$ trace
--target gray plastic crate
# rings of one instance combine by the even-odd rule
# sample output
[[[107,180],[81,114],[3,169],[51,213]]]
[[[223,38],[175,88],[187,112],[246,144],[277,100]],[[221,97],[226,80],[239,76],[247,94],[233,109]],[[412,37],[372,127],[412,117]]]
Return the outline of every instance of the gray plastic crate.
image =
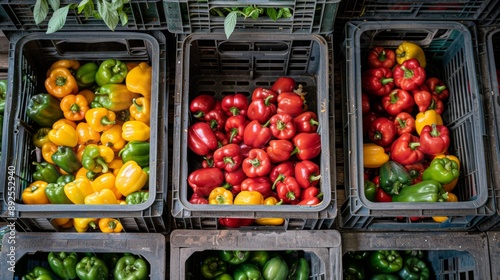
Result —
[[[349,252],[383,250],[421,250],[426,251],[427,257],[427,262],[432,273],[430,279],[452,279],[461,280],[498,279],[490,276],[490,268],[488,250],[488,239],[484,233],[476,234],[478,233],[471,234],[463,232],[442,232],[410,233],[404,232],[392,233],[386,232],[382,233],[372,232],[360,233],[346,232],[341,234],[342,238],[342,253],[345,254]]]
[[[192,230],[173,230],[170,236],[170,279],[174,280],[195,279],[201,279],[195,270],[199,269],[200,257],[204,251],[215,250],[244,250],[255,251],[260,250],[275,251],[296,250],[304,251],[306,259],[310,261],[311,273],[310,279],[341,279],[341,241],[340,234],[334,230],[288,231],[260,231],[218,230],[206,230],[202,231]]]
[[[346,201],[342,206],[339,219],[341,227],[356,229],[399,230],[413,230],[446,229],[465,230],[473,228],[480,221],[494,212],[494,200],[489,168],[484,157],[487,150],[484,138],[485,132],[482,102],[480,94],[472,44],[473,38],[468,27],[458,22],[351,22],[346,25],[346,39],[344,45],[346,60],[344,77],[346,82],[343,96],[348,104],[343,109],[344,125],[345,175]],[[395,48],[404,40],[413,41],[421,46],[425,52],[428,65],[426,69],[427,75],[441,78],[449,87],[451,94],[442,116],[450,131],[451,146],[448,150],[450,154],[456,155],[461,161],[461,175],[454,191],[460,201],[456,203],[377,203],[368,201],[364,195],[363,182],[363,154],[361,106],[361,66],[366,53],[373,45]],[[409,217],[431,217],[434,216],[449,216],[448,220],[440,224],[429,218],[412,223]],[[396,217],[404,217],[398,221]]]
[[[219,227],[217,217],[244,218],[285,217],[284,229],[311,229],[332,228],[336,213],[335,176],[332,168],[335,164],[333,150],[334,145],[333,120],[333,102],[329,102],[333,86],[333,82],[328,61],[333,58],[333,54],[329,53],[326,40],[318,35],[287,35],[275,34],[271,36],[260,33],[234,34],[228,42],[223,34],[191,34],[182,41],[177,60],[174,128],[172,214],[176,221],[177,228],[188,229],[215,229]],[[201,159],[187,148],[187,130],[190,123],[189,103],[197,94],[208,93],[220,98],[224,94],[240,92],[249,96],[256,87],[270,87],[279,76],[288,76],[294,78],[298,84],[303,84],[305,91],[309,93],[306,101],[309,105],[309,109],[317,113],[320,125],[318,132],[321,136],[322,152],[315,160],[320,167],[321,180],[318,186],[324,195],[321,203],[314,206],[284,205],[273,207],[262,205],[222,205],[192,204],[188,201],[193,191],[187,182],[188,174],[201,166]],[[269,227],[254,225],[253,229]]]
[[[0,178],[3,193],[2,198],[4,202],[2,217],[16,218],[20,231],[60,231],[51,222],[51,218],[98,217],[111,217],[120,218],[126,231],[165,232],[169,230],[168,215],[164,215],[167,207],[167,169],[168,161],[167,112],[162,107],[168,107],[166,83],[167,71],[166,65],[167,55],[165,38],[163,34],[157,31],[150,35],[145,33],[97,32],[73,33],[58,32],[50,35],[39,33],[22,34],[18,33],[11,38],[11,44],[9,64],[13,71],[9,73],[10,84],[5,114],[6,119],[3,131],[2,156]],[[153,68],[151,103],[151,137],[149,186],[146,187],[150,195],[145,203],[134,205],[87,205],[63,204],[31,205],[23,204],[21,200],[21,192],[32,182],[33,161],[40,161],[39,154],[31,143],[31,135],[38,126],[26,114],[26,106],[31,96],[44,90],[43,85],[46,70],[55,61],[61,59],[75,59],[81,62],[94,61],[98,63],[111,57],[125,61],[148,62]]]
[[[92,253],[96,254],[107,253],[129,253],[142,256],[149,264],[150,273],[148,279],[166,279],[166,247],[165,236],[161,234],[151,233],[104,234],[102,233],[90,233],[86,234],[70,233],[15,233],[15,243],[11,243],[8,235],[4,236],[3,241],[3,249],[0,258],[1,262],[0,266],[2,273],[2,279],[19,279],[36,266],[42,266],[51,270],[46,259],[48,252],[63,252]],[[8,269],[14,267],[15,273]],[[14,247],[12,251],[10,247]]]

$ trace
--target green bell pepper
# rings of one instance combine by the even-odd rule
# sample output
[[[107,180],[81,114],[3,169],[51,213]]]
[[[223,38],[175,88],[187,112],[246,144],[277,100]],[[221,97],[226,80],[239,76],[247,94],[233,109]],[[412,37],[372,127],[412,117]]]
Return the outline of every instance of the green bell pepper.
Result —
[[[233,280],[233,277],[229,274],[225,273],[223,274],[222,274],[216,277],[215,280]]]
[[[402,188],[399,194],[392,197],[392,202],[443,202],[447,200],[448,194],[443,188],[441,184],[434,180],[426,180],[416,184]]]
[[[262,275],[265,280],[286,280],[289,272],[289,269],[287,263],[280,257],[273,257],[265,264],[262,270]]]
[[[132,255],[128,256],[124,256],[120,258],[116,264],[114,271],[114,280],[143,280],[148,278],[149,274],[149,270],[147,262],[143,259]]]
[[[91,87],[95,82],[95,78],[97,71],[99,67],[96,63],[92,62],[89,62],[79,67],[77,71],[76,70],[75,78],[80,88],[84,88]]]
[[[234,270],[233,277],[234,280],[264,280],[264,279],[259,268],[255,265],[250,263],[243,263],[245,264],[241,264]]]
[[[56,275],[62,279],[66,280],[75,279],[77,278],[76,271],[76,267],[78,263],[79,259],[75,252],[70,253],[62,252],[50,252],[48,255],[48,262],[52,270]]]
[[[208,279],[212,279],[218,276],[223,274],[227,271],[227,267],[226,263],[216,256],[211,256],[204,259],[200,269],[201,273],[204,277]]]
[[[76,267],[76,273],[80,280],[104,280],[108,279],[109,271],[104,261],[99,258],[95,256],[87,256],[83,258],[78,263]]]
[[[348,251],[346,255],[350,258],[357,261],[366,259],[367,258],[370,256],[370,252],[368,251]]]
[[[28,103],[26,110],[28,117],[30,118],[38,124],[43,127],[51,127],[58,120],[64,118],[64,114],[60,107],[60,101],[56,98],[48,94],[37,94],[31,97]]]
[[[39,266],[35,266],[32,271],[22,277],[22,280],[53,280],[54,278],[52,272],[46,268]]]
[[[310,267],[309,263],[305,258],[301,257],[292,264],[290,268],[288,279],[292,280],[305,280],[309,279],[310,273]]]
[[[118,84],[122,83],[125,79],[128,72],[127,65],[123,62],[119,60],[113,59],[107,59],[101,63],[97,72],[95,76],[95,80],[98,85],[101,86],[108,84]]]
[[[75,180],[75,176],[72,174],[64,174],[66,175],[62,175],[57,179],[56,183],[62,184],[65,185],[65,184],[73,182]]]
[[[412,183],[412,178],[404,167],[400,164],[394,161],[388,161],[381,166],[379,172],[380,186],[384,191],[390,195],[398,194],[401,189],[405,186],[410,186]]]
[[[251,251],[248,260],[248,262],[255,264],[259,267],[261,268],[266,264],[270,257],[269,253],[268,252],[264,250],[259,250],[261,251]]]
[[[250,255],[250,251],[230,250],[221,250],[223,251],[219,251],[219,257],[224,261],[227,263],[235,265],[243,263],[247,261]]]
[[[422,250],[404,250],[403,253],[403,255],[405,259],[411,257],[416,257],[420,259],[423,259],[425,256],[425,252]]]
[[[145,191],[137,191],[127,195],[125,200],[127,204],[132,205],[134,205],[144,203],[149,199],[149,192]]]
[[[76,154],[71,147],[59,146],[57,151],[51,156],[51,158],[55,164],[68,173],[74,173],[78,171],[81,167],[80,161],[78,161]]]
[[[428,167],[424,171],[422,175],[422,180],[434,180],[442,184],[446,184],[451,182],[455,179],[459,177],[460,173],[459,168],[457,162],[454,161],[447,158],[434,158]]]
[[[115,253],[106,253],[102,254],[102,259],[106,264],[109,270],[114,270],[116,264],[121,257],[119,254]]]
[[[150,152],[150,142],[134,141],[130,141],[120,150],[118,155],[122,158],[123,163],[134,160],[139,166],[144,167],[149,166]]]
[[[108,84],[100,87],[96,92],[94,102],[101,104],[105,108],[112,111],[117,112],[124,110],[128,110],[133,103],[133,99],[140,97],[140,95],[132,92],[127,89],[126,85],[122,84]]]
[[[33,174],[33,179],[37,181],[43,181],[49,183],[55,183],[60,176],[61,175],[54,165],[51,164],[47,162],[37,163],[39,162],[32,162],[32,164],[36,166],[36,170]]]
[[[0,80],[0,114],[3,114],[5,109],[5,104],[7,96],[7,80]]]
[[[82,166],[88,170],[93,172],[95,171],[99,172],[100,171],[94,169],[101,167],[102,167],[102,173],[107,173],[109,169],[108,165],[104,159],[101,155],[101,152],[99,146],[95,145],[87,145],[84,150],[83,152],[82,159]],[[91,177],[95,177],[97,174],[88,173],[87,176],[90,180]]]
[[[374,271],[381,273],[391,273],[399,271],[403,266],[403,259],[398,251],[392,250],[380,250],[372,252],[369,260],[370,266]]]
[[[377,274],[370,278],[370,280],[399,280],[399,279],[396,275],[390,274]]]
[[[348,262],[343,265],[343,279],[346,280],[364,280],[365,278],[364,268],[359,263],[351,261],[352,262]]]
[[[64,187],[67,183],[59,183],[55,182],[57,183],[50,183],[46,186],[45,190],[45,194],[50,202],[53,204],[73,204],[69,198],[67,196],[64,191]]]
[[[403,268],[399,271],[398,275],[399,275],[401,279],[406,280],[425,280],[429,279],[430,272],[425,262],[422,260],[415,257],[411,257],[405,260]]]
[[[369,201],[374,202],[375,200],[375,196],[377,189],[377,188],[376,184],[368,180],[364,180],[364,192],[365,196]]]
[[[48,137],[48,133],[52,130],[51,128],[43,127],[44,128],[40,128],[33,134],[32,139],[32,143],[37,147],[41,149],[44,143],[50,142],[50,141]]]

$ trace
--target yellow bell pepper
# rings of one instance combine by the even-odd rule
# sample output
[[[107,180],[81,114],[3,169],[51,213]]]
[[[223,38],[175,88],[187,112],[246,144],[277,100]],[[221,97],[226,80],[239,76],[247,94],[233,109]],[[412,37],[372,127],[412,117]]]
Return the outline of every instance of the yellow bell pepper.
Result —
[[[438,114],[437,114],[435,110],[426,110],[428,111],[421,112],[417,114],[415,120],[415,124],[416,132],[417,132],[419,136],[423,128],[427,125],[431,126],[433,124],[439,125],[443,125],[442,117]]]
[[[55,164],[52,159],[52,155],[58,150],[58,146],[50,141],[42,145],[42,156],[45,161],[51,163],[51,164]]]
[[[64,186],[64,191],[67,197],[75,204],[84,204],[85,202],[85,197],[93,193],[93,191],[90,180],[86,178],[82,177],[77,177],[73,182],[69,183]]]
[[[110,128],[101,133],[100,142],[104,145],[111,148],[113,151],[117,152],[121,150],[126,144],[126,141],[123,139],[122,134],[122,126],[117,124],[115,124]]]
[[[96,218],[74,218],[73,221],[73,225],[76,231],[80,233],[82,232],[86,232],[89,226],[93,228],[94,229],[96,228],[98,221],[98,219]]]
[[[82,144],[86,145],[91,144],[98,144],[101,136],[100,133],[91,128],[89,124],[85,122],[79,122],[77,126],[76,130],[78,137],[78,144]]]
[[[396,60],[398,64],[402,64],[405,61],[414,58],[418,60],[420,64],[421,67],[425,68],[426,66],[426,61],[425,54],[422,48],[418,45],[414,43],[406,41],[404,41],[399,45],[395,51],[396,55]]]
[[[119,158],[116,158],[108,164],[108,168],[112,170],[113,175],[117,176],[120,169],[123,165],[123,161]]]
[[[75,179],[79,178],[83,178],[87,179],[87,173],[89,170],[85,169],[87,168],[82,167],[76,172],[75,177]]]
[[[98,192],[104,189],[110,189],[114,194],[116,198],[116,199],[120,199],[122,196],[120,192],[116,189],[115,185],[116,177],[114,174],[110,173],[105,173],[100,175],[91,182],[92,188],[94,192]]]
[[[70,220],[70,218],[55,218],[51,220],[54,221],[55,224],[59,226],[63,225],[69,222]]]
[[[77,70],[80,66],[80,65],[79,61],[75,60],[59,60],[55,62],[51,65],[51,67],[47,70],[46,75],[46,77],[49,77],[51,72],[55,69],[58,68],[64,68],[68,69]]]
[[[56,217],[55,222],[59,228],[67,229],[73,227],[73,219],[69,218],[57,218]],[[67,221],[65,222],[63,224],[63,221]]]
[[[149,140],[150,136],[150,127],[146,124],[140,121],[128,121],[123,124],[122,131],[122,138],[129,142],[132,141],[145,141]]]
[[[142,62],[127,73],[126,80],[126,85],[128,90],[132,92],[138,93],[147,98],[151,98],[152,69],[152,68],[147,62]]]
[[[275,226],[282,225],[284,222],[284,218],[257,218],[254,222],[260,225],[271,225]],[[282,203],[282,199],[281,201],[279,201],[274,197],[269,197],[264,200],[264,205],[278,205]]]
[[[112,127],[116,122],[116,114],[112,111],[105,108],[94,108],[87,111],[85,115],[85,119],[92,129],[98,132],[101,132]]]
[[[143,188],[146,183],[148,179],[148,174],[134,161],[129,161],[125,163],[120,169],[116,177],[115,185],[118,190],[122,195],[126,196],[133,192],[138,191]]]
[[[257,205],[264,204],[264,199],[261,193],[260,193],[256,191],[242,191],[238,193],[234,199],[233,204],[238,205]]]
[[[458,198],[455,194],[448,192],[448,197],[446,201],[447,202],[458,202]],[[433,216],[432,219],[436,222],[440,223],[445,222],[448,218],[449,217],[443,216]]]
[[[211,204],[221,204],[228,205],[233,204],[233,195],[231,191],[226,189],[223,187],[216,187],[210,192],[208,200],[210,205]]]
[[[71,120],[65,119],[67,118],[63,118],[61,119],[60,119],[53,124],[52,127],[53,128],[60,126],[62,124],[67,124],[71,126],[76,130],[77,126],[76,122]]]
[[[118,204],[118,202],[112,190],[108,189],[102,189],[101,191],[95,192],[86,196],[84,199],[84,203],[87,204]]]
[[[99,220],[99,229],[104,233],[117,233],[122,231],[123,229],[123,227],[120,221],[116,219],[110,218],[102,218],[100,219]]]
[[[113,160],[115,156],[114,151],[110,148],[104,145],[89,144],[85,148],[82,159],[82,166],[95,173],[108,173],[108,164]]]
[[[127,204],[126,200],[120,199],[119,201],[118,199],[118,204],[121,205],[127,205]]]
[[[460,170],[460,161],[456,156],[452,155],[437,154],[434,158],[447,158],[451,160],[456,162],[458,166],[458,170]],[[449,183],[443,185],[444,190],[448,192],[450,192],[455,188],[459,178],[455,178],[454,180]]]
[[[388,161],[389,161],[389,155],[385,153],[385,152],[384,148],[380,146],[373,143],[365,143],[367,144],[363,144],[363,164],[365,168],[378,168]]]
[[[70,125],[63,123],[60,124],[56,126],[53,126],[53,128],[48,134],[49,140],[53,143],[59,146],[74,147],[78,144],[78,135],[76,130]]]
[[[22,200],[25,204],[49,204],[50,202],[45,194],[45,188],[47,187],[48,183],[43,181],[36,181],[32,183],[22,192],[21,198]]]
[[[140,97],[142,98],[134,98],[133,100],[133,104],[129,107],[130,114],[135,120],[140,121],[146,123],[149,127],[150,123],[150,116],[151,112],[150,111],[151,103],[150,99],[145,97]]]

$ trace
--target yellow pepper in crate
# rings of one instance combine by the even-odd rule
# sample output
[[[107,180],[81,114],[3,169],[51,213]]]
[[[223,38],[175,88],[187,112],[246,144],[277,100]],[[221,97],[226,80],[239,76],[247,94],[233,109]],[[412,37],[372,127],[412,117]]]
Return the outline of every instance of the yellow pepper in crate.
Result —
[[[130,194],[143,188],[146,183],[148,179],[148,174],[134,161],[129,161],[125,163],[120,169],[116,177],[115,185],[118,190],[122,195],[126,196]]]
[[[397,48],[395,52],[396,54],[396,60],[398,64],[402,64],[405,61],[413,58],[417,59],[421,67],[425,68],[426,66],[426,61],[425,54],[422,48],[418,45],[414,43],[406,41],[403,41]]]
[[[49,76],[52,71],[53,70],[57,68],[64,68],[68,69],[77,70],[80,66],[80,65],[79,61],[75,60],[59,60],[55,62],[51,65],[51,66],[47,71],[46,76],[49,77]]]
[[[435,110],[426,110],[426,111],[418,113],[415,119],[415,126],[416,132],[420,135],[421,132],[424,126],[429,125],[435,124],[438,125],[443,125],[442,117],[438,114],[437,114]]]
[[[282,225],[284,222],[284,218],[257,218],[259,219],[255,219],[255,223],[259,224],[260,225],[275,225],[273,226]],[[279,201],[274,197],[269,197],[264,200],[264,205],[279,205],[283,202],[281,201],[283,200]]]
[[[64,114],[65,118],[74,121],[79,121],[84,119],[86,113],[89,109],[89,105],[87,100],[85,96],[79,94],[75,95],[71,94],[66,96],[61,100],[60,107]]]
[[[100,175],[91,182],[92,188],[94,192],[98,192],[104,189],[108,189],[112,191],[117,199],[121,199],[122,195],[116,188],[115,185],[116,177],[114,174],[110,173],[105,173]]]
[[[122,138],[129,142],[132,141],[145,141],[149,140],[150,136],[150,127],[146,124],[140,121],[128,121],[123,124],[122,131]]]
[[[108,168],[112,170],[113,175],[116,177],[120,169],[123,165],[123,163],[122,159],[118,158],[115,158],[113,161],[108,164]]]
[[[77,132],[71,125],[63,123],[61,123],[57,125],[54,125],[52,130],[48,133],[49,140],[53,143],[59,146],[74,147],[78,144],[78,136]]]
[[[85,202],[85,197],[93,193],[93,189],[92,188],[91,183],[87,178],[81,177],[77,177],[73,182],[69,183],[64,186],[64,191],[67,197],[75,204],[84,204]]]
[[[447,202],[458,202],[458,198],[455,194],[448,192],[448,197],[446,201]],[[433,216],[432,219],[436,222],[440,223],[445,222],[448,218],[449,217],[443,216]]]
[[[54,163],[52,159],[52,155],[58,150],[58,146],[50,141],[42,145],[42,156],[45,161],[50,163],[53,164],[55,164]]]
[[[122,126],[117,124],[115,124],[110,128],[101,133],[100,139],[101,143],[106,146],[111,148],[113,151],[117,152],[121,150],[125,145],[126,143],[125,139],[123,139],[122,134]]]
[[[210,205],[211,204],[224,204],[228,205],[233,204],[233,195],[231,191],[223,187],[216,187],[210,192],[208,200]]]
[[[147,62],[142,62],[127,73],[126,79],[126,83],[127,89],[133,92],[138,93],[147,98],[151,98],[152,69],[152,68]]]
[[[389,161],[389,155],[385,153],[385,152],[384,148],[373,143],[365,143],[367,144],[363,144],[363,164],[365,168],[377,168],[381,166],[388,161]]]
[[[118,202],[115,195],[112,190],[108,189],[103,189],[99,191],[88,195],[84,198],[84,203],[87,204],[118,204]]]
[[[98,221],[98,219],[96,218],[74,218],[73,221],[73,225],[76,231],[80,233],[82,232],[86,232],[87,231],[89,226],[93,228],[94,229],[96,228]]]
[[[148,125],[150,125],[150,117],[151,111],[150,113],[151,102],[149,98],[142,97],[140,98],[135,98],[133,99],[133,103],[130,107],[129,110],[131,115],[135,120],[143,122],[147,124]]]
[[[62,118],[55,122],[52,126],[52,128],[54,128],[62,124],[67,124],[71,126],[76,130],[77,126],[76,122],[75,122],[71,120],[65,119],[67,118]]]
[[[120,221],[116,219],[110,218],[102,218],[100,219],[99,220],[99,229],[104,233],[117,233],[122,231],[123,229],[123,227]]]
[[[98,132],[101,132],[112,127],[116,122],[116,114],[112,111],[105,108],[94,108],[87,111],[85,115],[85,119],[92,129]]]
[[[76,130],[78,137],[78,144],[82,144],[86,145],[91,144],[98,144],[101,136],[100,133],[92,129],[88,123],[84,122],[81,122],[77,124]]]
[[[261,193],[260,193],[256,191],[240,191],[242,192],[238,193],[234,199],[233,204],[238,205],[257,205],[264,204],[264,199]]]
[[[47,187],[48,183],[43,181],[36,181],[32,183],[22,192],[21,198],[22,200],[25,204],[49,204],[50,202],[47,197],[45,193],[45,188]]]
[[[78,85],[76,80],[69,70],[65,68],[54,68],[50,73],[50,74],[45,81],[45,88],[49,94],[57,98],[61,99],[70,94],[77,94],[79,89]]]

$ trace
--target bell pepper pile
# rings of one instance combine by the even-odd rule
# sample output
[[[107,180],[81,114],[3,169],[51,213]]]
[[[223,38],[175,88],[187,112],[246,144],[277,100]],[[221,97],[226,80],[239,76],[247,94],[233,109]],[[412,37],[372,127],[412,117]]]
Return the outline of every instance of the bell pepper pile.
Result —
[[[314,162],[321,152],[321,141],[317,129],[319,124],[317,116],[313,111],[307,110],[305,95],[300,84],[297,88],[295,81],[287,76],[276,79],[271,88],[255,88],[250,98],[240,93],[225,95],[221,101],[207,94],[198,95],[191,100],[189,108],[193,120],[188,130],[188,147],[202,162],[202,166],[192,171],[188,177],[188,183],[192,190],[190,202],[194,204],[254,204],[275,205],[286,204],[315,205],[321,202],[321,194],[318,185],[320,178],[320,167]],[[284,219],[256,220],[259,224],[282,224]],[[229,227],[236,227],[240,224],[222,219],[221,223]]]
[[[378,202],[432,202],[449,200],[447,195],[455,188],[460,172],[460,163],[457,157],[449,154],[450,138],[448,127],[444,124],[441,115],[444,110],[450,91],[443,81],[435,77],[428,77],[425,69],[426,63],[425,54],[421,47],[411,42],[403,42],[394,50],[378,46],[369,51],[362,75],[362,104],[364,148],[363,146],[365,175],[365,195],[368,200]],[[380,185],[373,181],[380,181]]]
[[[118,280],[122,279],[137,280],[142,280],[149,279],[149,272],[150,270],[148,262],[140,256],[135,255],[128,253],[103,253],[97,254],[93,253],[59,252],[49,252],[47,256],[48,267],[37,266],[23,276],[22,279],[59,279],[70,280],[74,279],[87,280],[102,280],[113,279]]]
[[[35,169],[32,177],[33,181],[22,193],[22,201],[27,204],[135,204],[144,203],[149,197],[147,190],[141,190],[147,185],[149,173],[151,86],[152,68],[145,62],[137,63],[127,63],[114,59],[108,59],[98,63],[89,61],[82,65],[77,60],[61,60],[54,62],[47,72],[45,79],[45,93],[36,94],[30,98],[26,111],[29,118],[34,121],[36,130],[32,136],[32,143],[41,153],[43,162],[32,162]]]
[[[266,251],[262,250],[258,251],[226,250],[220,251],[210,251],[205,258],[201,260],[200,273],[203,279],[230,280],[257,279],[264,280],[306,279],[309,279],[311,269],[309,262],[304,256],[303,251]]]
[[[343,279],[351,279],[362,280],[366,279],[377,280],[403,280],[418,279],[422,280],[431,279],[431,267],[427,262],[425,251],[417,250],[377,250],[375,251],[350,251],[345,254],[343,258]]]

